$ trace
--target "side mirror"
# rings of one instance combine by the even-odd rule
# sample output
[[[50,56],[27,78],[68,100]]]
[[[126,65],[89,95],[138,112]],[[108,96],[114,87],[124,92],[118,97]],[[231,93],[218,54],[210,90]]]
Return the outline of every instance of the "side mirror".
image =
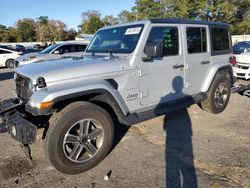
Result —
[[[158,42],[148,42],[145,47],[144,52],[147,56],[147,58],[149,58],[162,57],[163,55],[163,44]]]
[[[59,52],[61,51],[57,50],[56,50],[52,53],[55,54],[63,54]]]

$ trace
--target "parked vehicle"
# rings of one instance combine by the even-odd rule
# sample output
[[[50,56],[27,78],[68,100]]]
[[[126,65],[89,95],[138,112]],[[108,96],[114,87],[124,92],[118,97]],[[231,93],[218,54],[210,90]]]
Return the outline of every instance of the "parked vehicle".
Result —
[[[17,63],[17,66],[21,66],[36,62],[39,62],[47,60],[52,60],[59,59],[65,56],[70,57],[75,56],[79,56],[83,55],[84,50],[86,49],[87,45],[82,43],[76,42],[63,42],[65,43],[60,43],[52,45],[39,52],[31,53],[26,54],[16,59]]]
[[[17,43],[15,47],[16,51],[22,52],[25,52],[26,48],[22,45],[18,44]]]
[[[22,55],[22,52],[15,51],[9,48],[5,47],[6,48],[0,48],[0,67],[3,67],[14,68],[15,64],[15,58],[20,57],[18,56]]]
[[[250,79],[250,49],[246,52],[236,56],[235,58],[234,56],[233,62],[233,66],[234,76],[238,78],[242,78],[247,80]]]
[[[22,143],[26,148],[35,141],[38,128],[45,128],[44,150],[48,159],[55,168],[64,174],[78,174],[96,166],[110,151],[114,136],[114,126],[117,121],[128,126],[176,110],[198,103],[203,110],[215,114],[221,113],[227,106],[230,96],[231,87],[234,83],[232,67],[229,62],[232,48],[227,24],[212,22],[181,20],[151,19],[106,27],[99,30],[87,48],[84,58],[64,59],[53,62],[35,63],[15,69],[16,93],[17,98],[3,101],[0,106],[3,122],[0,127],[0,132],[8,131],[12,137]],[[59,50],[54,48],[54,52]]]
[[[239,42],[233,46],[233,54],[240,54],[246,52],[249,48],[250,50],[250,41],[241,41],[243,42]]]

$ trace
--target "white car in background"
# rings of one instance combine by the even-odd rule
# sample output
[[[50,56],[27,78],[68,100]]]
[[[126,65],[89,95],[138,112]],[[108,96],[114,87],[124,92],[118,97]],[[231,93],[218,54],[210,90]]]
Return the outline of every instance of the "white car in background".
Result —
[[[63,42],[65,43],[60,43],[52,45],[46,48],[40,52],[33,53],[29,53],[22,56],[18,58],[16,58],[17,65],[18,67],[32,63],[45,61],[47,60],[51,60],[60,59],[64,57],[79,57],[85,54],[84,53],[84,52],[87,46],[88,45],[83,43],[77,42]]]
[[[233,63],[233,68],[234,76],[236,76],[238,78],[242,78],[247,80],[250,79],[250,50],[248,50],[248,51],[234,57],[235,59],[234,58],[232,65]]]
[[[0,67],[4,67],[13,68],[15,67],[15,59],[21,55],[22,55],[22,52],[19,52],[12,49],[6,48],[0,48]]]

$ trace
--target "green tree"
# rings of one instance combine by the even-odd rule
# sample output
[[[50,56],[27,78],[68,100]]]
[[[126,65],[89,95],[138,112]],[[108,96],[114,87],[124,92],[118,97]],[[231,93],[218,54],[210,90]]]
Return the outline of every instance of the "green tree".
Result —
[[[4,36],[6,32],[7,29],[6,26],[0,24],[0,42],[4,40]]]
[[[70,29],[67,33],[66,40],[75,40],[75,38],[77,35],[77,31],[74,29]]]
[[[187,0],[162,0],[160,2],[162,9],[161,9],[163,17],[166,18],[184,19],[187,19],[189,16],[188,12],[189,10],[188,4]]]
[[[118,19],[120,23],[127,22],[135,21],[136,19],[136,15],[135,17],[136,13],[125,10],[124,10],[122,11],[118,14]]]
[[[26,18],[24,19],[18,20],[16,23],[17,36],[17,40],[20,42],[31,42],[36,41],[36,24],[34,20],[32,19]]]
[[[84,12],[82,13],[82,17],[83,19],[82,24],[78,27],[80,27],[80,32],[88,34],[93,34],[99,29],[105,25],[101,19],[101,15],[99,11],[95,10],[90,10],[86,12]]]
[[[159,1],[153,0],[137,0],[135,1],[135,5],[132,9],[132,10],[134,13],[137,21],[138,20],[152,18],[163,18],[164,16],[164,7],[162,7],[162,0],[157,0]]]
[[[37,18],[37,30],[36,28],[37,34],[37,40],[42,42],[46,42],[47,40],[46,35],[47,37],[48,30],[47,32],[47,27],[49,20],[47,16],[39,16],[41,17]]]
[[[5,33],[3,40],[5,42],[17,42],[18,41],[17,37],[18,37],[17,31],[18,30],[12,27],[8,27],[6,32]]]
[[[115,17],[111,15],[109,15],[105,16],[102,20],[103,24],[107,26],[109,25],[113,25],[119,23],[118,20],[118,18],[115,18]]]

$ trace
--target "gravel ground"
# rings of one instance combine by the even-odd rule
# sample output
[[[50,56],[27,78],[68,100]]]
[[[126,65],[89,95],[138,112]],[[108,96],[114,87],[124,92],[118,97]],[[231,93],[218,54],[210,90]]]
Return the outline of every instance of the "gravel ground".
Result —
[[[79,175],[73,176],[64,175],[58,172],[51,166],[47,162],[43,154],[41,137],[42,130],[39,131],[37,142],[31,146],[33,157],[33,165],[30,166],[17,142],[11,139],[8,134],[0,134],[1,149],[0,158],[0,187],[85,187],[89,188],[104,187],[146,187],[150,188],[155,187],[200,187],[209,187],[213,188],[226,187],[250,187],[250,129],[249,125],[250,119],[250,99],[233,93],[226,111],[218,115],[212,115],[202,111],[195,104],[189,108],[141,123],[134,126],[129,129],[125,127],[119,127],[116,146],[104,161],[103,161],[95,168]],[[13,96],[14,83],[12,79],[12,74],[10,69],[0,69],[0,98],[8,98]],[[108,181],[104,181],[103,177],[111,170],[111,175]],[[240,83],[250,83],[240,79]]]

